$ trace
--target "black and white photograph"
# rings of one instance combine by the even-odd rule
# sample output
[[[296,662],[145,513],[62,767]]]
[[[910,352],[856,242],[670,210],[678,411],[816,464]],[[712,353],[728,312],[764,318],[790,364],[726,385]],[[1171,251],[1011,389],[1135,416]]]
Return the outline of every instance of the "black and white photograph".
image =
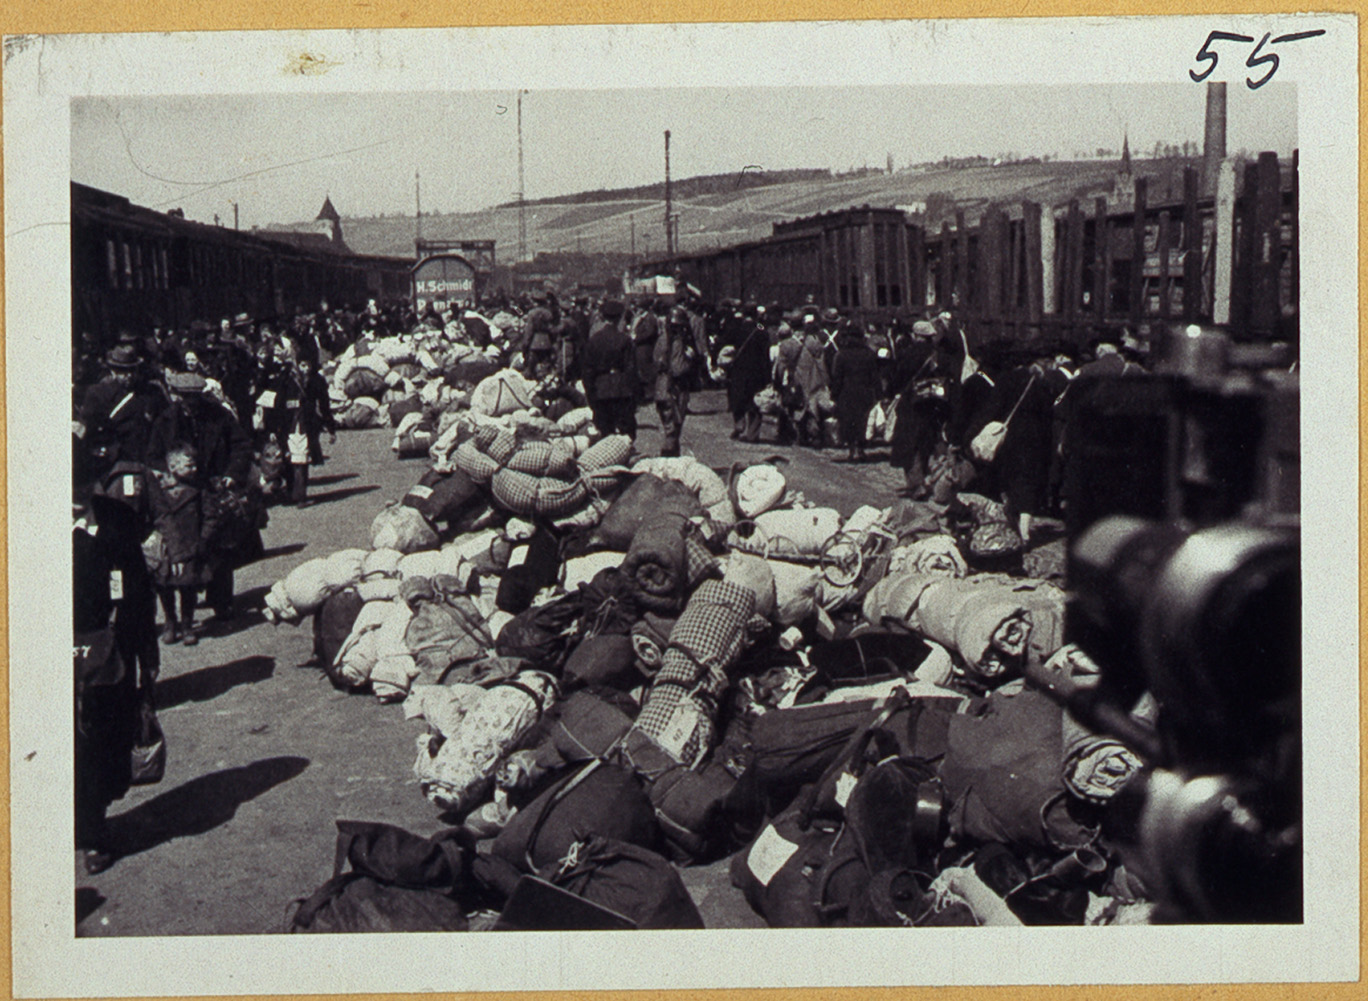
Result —
[[[7,37],[4,113],[10,560],[10,603],[15,995],[28,997],[438,990],[1351,980],[1358,978],[1356,24],[1351,17],[1273,15],[1199,18]],[[74,675],[60,648],[70,594]]]

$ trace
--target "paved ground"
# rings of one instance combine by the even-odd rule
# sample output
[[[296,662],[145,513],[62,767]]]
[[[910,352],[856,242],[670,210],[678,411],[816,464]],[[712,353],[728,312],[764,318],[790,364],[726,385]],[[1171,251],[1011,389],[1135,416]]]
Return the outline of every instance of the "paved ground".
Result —
[[[385,501],[400,497],[423,473],[425,462],[396,460],[388,449],[389,431],[343,432],[311,488],[314,505],[306,509],[274,508],[265,535],[268,557],[237,574],[239,616],[230,633],[207,637],[195,648],[165,647],[158,694],[169,753],[165,779],[158,785],[134,790],[110,811],[121,855],[110,870],[93,877],[76,868],[77,934],[91,936],[260,933],[281,930],[289,901],[307,895],[331,875],[336,818],[385,820],[426,836],[444,826],[418,790],[411,770],[422,723],[404,721],[401,707],[335,691],[309,660],[312,637],[308,620],[300,626],[271,626],[260,616],[262,597],[271,584],[303,560],[349,546],[367,547],[370,521]],[[875,455],[865,464],[845,464],[843,449],[823,452],[733,443],[722,393],[697,394],[682,438],[685,451],[718,468],[782,453],[790,459],[786,475],[810,500],[849,513],[865,502],[883,506],[893,501],[901,478]],[[709,927],[757,926],[761,923],[729,885],[725,862],[683,872]],[[660,437],[654,411],[644,408],[638,446],[644,454],[657,454]]]

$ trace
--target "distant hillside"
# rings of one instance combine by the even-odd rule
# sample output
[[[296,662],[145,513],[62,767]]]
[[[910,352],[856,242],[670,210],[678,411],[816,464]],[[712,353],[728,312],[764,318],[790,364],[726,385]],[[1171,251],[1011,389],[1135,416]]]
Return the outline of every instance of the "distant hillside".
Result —
[[[671,187],[672,198],[688,199],[704,195],[792,182],[829,179],[832,175],[830,169],[801,169],[774,171],[766,171],[757,167],[753,169],[746,168],[734,173],[696,176],[673,181]],[[604,189],[527,201],[524,205],[588,204],[633,199],[664,200],[664,182],[630,188]],[[501,204],[495,208],[516,208],[516,202]]]
[[[1026,199],[1057,207],[1076,197],[1087,201],[1111,191],[1117,168],[1115,160],[912,167],[894,172],[868,171],[842,176],[823,171],[791,171],[788,179],[757,184],[740,177],[776,178],[779,172],[688,178],[673,185],[674,209],[679,218],[679,249],[687,254],[768,237],[773,223],[855,206],[924,206],[928,225],[937,228],[962,208],[971,224],[992,203],[1012,209]],[[665,247],[663,188],[659,185],[612,192],[594,192],[525,204],[528,256],[540,252],[629,253],[657,258]],[[510,263],[518,257],[518,209],[513,203],[471,213],[423,216],[422,235],[428,238],[495,239],[499,262]],[[348,245],[360,253],[413,256],[415,219],[413,217],[343,218],[343,232]],[[1133,174],[1149,179],[1149,203],[1181,200],[1183,167],[1198,164],[1197,158],[1134,159]]]

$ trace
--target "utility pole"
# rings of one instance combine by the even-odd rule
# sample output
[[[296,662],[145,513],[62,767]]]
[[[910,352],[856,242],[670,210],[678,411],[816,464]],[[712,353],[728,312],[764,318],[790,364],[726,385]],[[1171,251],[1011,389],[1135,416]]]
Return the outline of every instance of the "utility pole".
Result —
[[[416,207],[415,230],[415,248],[422,238],[422,222],[421,199],[420,175],[418,170],[415,170],[415,201]]]
[[[665,130],[664,134],[665,152],[665,239],[667,256],[673,256],[674,246],[672,226],[672,194],[670,172],[670,130]]]
[[[231,203],[233,207],[234,217],[234,229],[235,231],[239,230],[239,209],[238,202],[232,201]]]
[[[518,163],[518,212],[519,234],[519,261],[525,261],[527,257],[526,236],[524,157],[523,135],[522,128],[522,96],[527,91],[519,90],[517,103]]]
[[[630,252],[632,257],[635,258],[636,252],[635,224],[634,213],[629,213],[630,237]]]

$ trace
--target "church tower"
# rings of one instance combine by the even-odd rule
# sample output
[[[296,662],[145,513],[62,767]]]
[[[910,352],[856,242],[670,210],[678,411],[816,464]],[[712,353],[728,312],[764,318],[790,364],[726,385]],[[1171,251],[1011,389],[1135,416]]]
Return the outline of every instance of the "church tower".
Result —
[[[1135,195],[1135,181],[1132,172],[1131,159],[1127,134],[1123,134],[1123,146],[1120,163],[1114,178],[1112,198],[1113,203],[1122,206],[1133,203]]]
[[[325,200],[315,220],[314,231],[328,237],[334,244],[341,245],[343,241],[342,236],[340,216],[330,200],[330,196],[325,195]]]

